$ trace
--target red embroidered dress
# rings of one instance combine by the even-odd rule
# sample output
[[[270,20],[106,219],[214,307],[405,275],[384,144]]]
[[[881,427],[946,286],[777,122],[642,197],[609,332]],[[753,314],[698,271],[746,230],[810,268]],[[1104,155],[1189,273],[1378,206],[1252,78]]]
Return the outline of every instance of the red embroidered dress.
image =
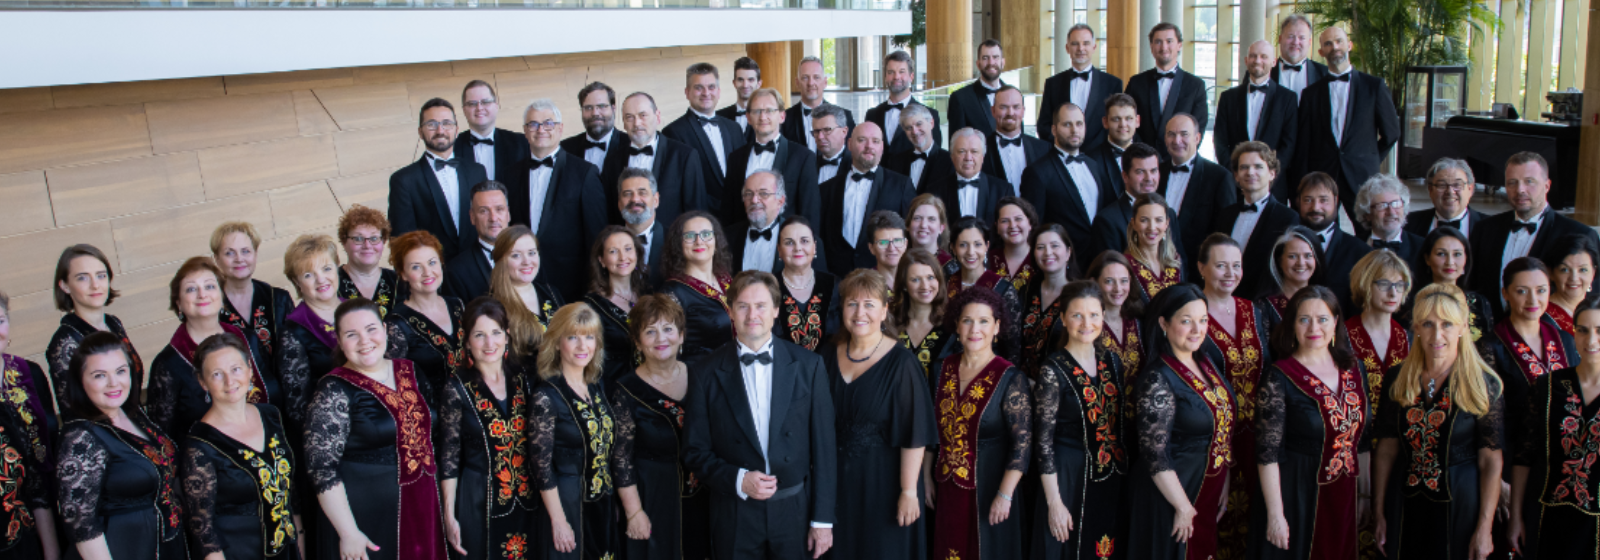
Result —
[[[1031,279],[1039,271],[1033,260],[1031,250],[1015,271],[1009,270],[1009,264],[1004,254],[1003,243],[994,243],[987,256],[989,270],[1013,284],[1013,288],[1020,292],[1026,287]]]
[[[1212,317],[1208,324],[1208,338],[1216,347],[1224,375],[1232,385],[1238,418],[1232,438],[1236,467],[1230,470],[1228,510],[1219,522],[1219,559],[1244,558],[1250,539],[1250,505],[1260,493],[1259,474],[1255,467],[1255,414],[1256,390],[1266,364],[1265,339],[1257,330],[1255,305],[1248,300],[1235,297],[1235,334],[1229,334],[1222,326],[1220,318]]]
[[[1409,335],[1399,323],[1390,319],[1390,338],[1387,350],[1384,356],[1379,356],[1368,332],[1363,325],[1361,317],[1357,315],[1347,319],[1345,324],[1347,335],[1355,357],[1366,374],[1370,414],[1376,415],[1378,405],[1383,399],[1385,377],[1401,365],[1409,354]]]
[[[1304,496],[1312,498],[1309,504],[1301,500],[1285,500],[1285,513],[1291,535],[1289,551],[1265,548],[1263,558],[1307,558],[1317,560],[1346,560],[1356,557],[1362,548],[1358,533],[1357,477],[1359,473],[1358,446],[1371,417],[1362,374],[1355,368],[1339,371],[1333,386],[1324,383],[1298,361],[1288,358],[1276,362],[1262,383],[1259,413],[1262,429],[1258,440],[1260,464],[1278,464],[1283,497]]]
[[[1589,394],[1590,401],[1586,403],[1577,369],[1571,368],[1553,372],[1535,383],[1530,398],[1531,411],[1529,437],[1522,441],[1515,459],[1515,465],[1530,467],[1528,490],[1539,497],[1524,513],[1529,533],[1525,543],[1538,558],[1600,558],[1600,471],[1600,399]]]
[[[1548,305],[1546,311],[1546,315],[1552,319],[1558,327],[1569,334],[1576,335],[1574,318],[1564,309],[1552,301]]]
[[[1124,253],[1131,267],[1131,274],[1141,293],[1144,301],[1148,301],[1164,289],[1182,281],[1181,266],[1164,266],[1158,270],[1153,270],[1149,268],[1141,261],[1130,253]]]
[[[1019,510],[1013,506],[1011,519],[996,527],[987,522],[990,504],[1004,470],[1026,470],[1031,443],[1027,397],[1018,378],[1006,382],[1006,373],[1013,365],[997,356],[963,388],[960,379],[960,355],[945,358],[934,395],[940,445],[933,469],[937,498],[933,558],[944,560],[973,560],[1011,556],[984,556],[984,550],[997,554],[1012,549],[1020,556]],[[1001,467],[1001,472],[980,471],[982,463]],[[1009,454],[1009,460],[1002,461],[991,455],[998,452]],[[991,444],[1003,439],[1008,453]],[[1003,430],[1010,436],[998,436]]]

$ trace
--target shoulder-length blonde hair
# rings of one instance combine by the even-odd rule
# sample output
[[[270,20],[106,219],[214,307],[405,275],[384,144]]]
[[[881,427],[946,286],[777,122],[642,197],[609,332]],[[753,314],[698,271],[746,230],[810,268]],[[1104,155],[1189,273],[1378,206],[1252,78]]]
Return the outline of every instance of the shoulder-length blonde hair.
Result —
[[[505,307],[510,323],[509,331],[513,352],[518,356],[528,356],[540,348],[545,328],[535,313],[530,310],[519,294],[512,278],[512,268],[505,261],[517,241],[524,237],[534,239],[535,251],[539,251],[539,240],[528,227],[516,224],[503,230],[497,238],[491,253],[493,264],[490,279],[491,295]]]
[[[1408,264],[1395,253],[1387,249],[1379,249],[1369,253],[1356,262],[1350,274],[1349,279],[1353,301],[1359,305],[1360,309],[1350,311],[1351,316],[1358,315],[1372,304],[1372,296],[1378,293],[1371,288],[1372,283],[1387,276],[1395,276],[1409,286],[1414,281]]]
[[[1485,377],[1492,371],[1468,336],[1464,336],[1459,343],[1454,367],[1450,375],[1449,397],[1462,410],[1477,417],[1489,412],[1491,397]],[[1458,286],[1434,283],[1424,288],[1417,296],[1413,313],[1413,333],[1416,325],[1436,315],[1440,320],[1456,324],[1464,334],[1468,326],[1468,304],[1464,293]],[[1421,389],[1421,378],[1427,368],[1425,352],[1413,351],[1404,362],[1389,391],[1389,397],[1402,406],[1412,405]]]
[[[1138,212],[1144,206],[1156,205],[1161,207],[1169,218],[1173,215],[1164,197],[1156,193],[1149,193],[1136,196],[1132,208],[1133,213],[1124,238],[1130,253],[1139,256],[1138,244],[1135,240],[1138,236],[1136,220]],[[1177,225],[1170,218],[1167,222],[1167,230],[1157,248],[1157,257],[1162,267],[1181,267],[1181,262],[1173,238],[1173,230]],[[1147,266],[1151,263],[1143,263]]]
[[[560,341],[569,336],[578,335],[593,335],[595,339],[595,350],[584,370],[584,382],[590,385],[600,378],[604,357],[604,339],[599,314],[587,303],[579,302],[563,306],[554,315],[540,345],[537,360],[538,375],[543,379],[553,379],[561,376]]]

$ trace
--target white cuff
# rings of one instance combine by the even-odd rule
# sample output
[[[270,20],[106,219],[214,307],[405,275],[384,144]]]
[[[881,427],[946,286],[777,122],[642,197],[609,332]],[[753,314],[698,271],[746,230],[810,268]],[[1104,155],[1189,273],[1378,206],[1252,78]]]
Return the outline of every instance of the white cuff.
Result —
[[[812,528],[825,529],[830,529],[833,527],[833,523],[826,523],[814,521],[810,523]]]
[[[742,482],[748,471],[742,468],[737,471],[737,477],[735,483],[735,494],[742,500],[747,500],[748,496],[742,489]]]

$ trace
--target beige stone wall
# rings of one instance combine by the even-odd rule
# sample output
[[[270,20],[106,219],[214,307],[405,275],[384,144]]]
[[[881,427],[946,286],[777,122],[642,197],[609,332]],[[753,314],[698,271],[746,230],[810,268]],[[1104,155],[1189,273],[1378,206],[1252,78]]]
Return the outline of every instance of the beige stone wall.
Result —
[[[63,247],[76,243],[95,244],[111,257],[121,297],[108,310],[122,319],[144,359],[154,359],[178,324],[167,308],[168,284],[178,264],[188,257],[207,254],[210,232],[222,221],[240,219],[252,222],[264,238],[256,278],[287,288],[280,261],[286,245],[301,233],[332,232],[341,212],[355,203],[385,209],[389,173],[420,158],[416,111],[428,98],[443,97],[458,105],[462,87],[473,78],[495,83],[502,103],[500,127],[518,131],[521,109],[531,100],[547,96],[560,104],[568,136],[583,130],[575,93],[588,81],[604,81],[623,95],[638,90],[652,93],[669,123],[688,108],[682,92],[684,68],[697,61],[712,62],[731,80],[732,61],[744,55],[745,45],[735,44],[535,56],[126,83],[0,90],[0,118],[7,133],[0,136],[0,289],[12,296],[12,353],[39,359],[60,318],[50,294],[54,265]]]

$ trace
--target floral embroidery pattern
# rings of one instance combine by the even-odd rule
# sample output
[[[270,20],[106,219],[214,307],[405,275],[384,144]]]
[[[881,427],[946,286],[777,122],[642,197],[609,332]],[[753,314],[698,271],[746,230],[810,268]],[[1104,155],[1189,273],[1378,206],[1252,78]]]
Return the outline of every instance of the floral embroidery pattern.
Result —
[[[380,308],[380,319],[386,318],[387,314],[392,308],[396,291],[398,279],[397,274],[390,270],[382,269],[378,281],[374,289],[374,297],[370,300]],[[338,288],[338,295],[342,300],[346,300],[364,297],[354,283],[352,278],[341,269],[339,273],[340,281]]]
[[[1000,275],[990,271],[985,271],[971,287],[980,287],[992,289],[1004,279]],[[952,281],[948,282],[947,295],[949,298],[953,298],[963,290],[959,277],[955,277]]]
[[[1202,372],[1197,373],[1188,369],[1171,356],[1163,356],[1163,360],[1191,388],[1201,397],[1210,409],[1213,417],[1213,436],[1205,476],[1210,477],[1221,473],[1223,468],[1233,464],[1231,438],[1235,416],[1234,404],[1221,378],[1211,367],[1208,361],[1199,360],[1197,364]]]
[[[1432,405],[1425,403],[1423,395],[1419,393],[1413,406],[1406,410],[1405,418],[1407,426],[1403,435],[1411,450],[1411,459],[1408,465],[1406,483],[1408,487],[1422,487],[1431,492],[1440,492],[1440,481],[1443,471],[1440,448],[1443,427],[1451,415],[1451,401],[1448,391],[1441,387],[1441,398]]]
[[[1582,511],[1592,514],[1597,513],[1596,497],[1592,492],[1590,473],[1600,456],[1600,416],[1588,419],[1583,418],[1583,400],[1579,391],[1573,387],[1571,380],[1561,380],[1567,396],[1562,406],[1567,415],[1560,419],[1558,426],[1561,448],[1564,455],[1561,461],[1561,478],[1550,492],[1551,502],[1572,502]]]
[[[1180,279],[1180,268],[1162,266],[1159,277],[1141,261],[1130,254],[1125,254],[1134,272],[1133,276],[1139,284],[1147,298],[1154,297],[1162,290],[1178,283]]]
[[[609,495],[612,489],[612,479],[609,468],[611,449],[615,441],[615,428],[613,416],[602,406],[589,404],[582,399],[569,399],[574,412],[588,437],[588,450],[592,458],[587,468],[589,481],[585,501],[593,501]]]
[[[15,543],[24,527],[32,527],[35,522],[30,510],[20,496],[21,482],[28,475],[21,453],[10,439],[10,434],[0,427],[0,507],[3,511],[0,516],[6,520],[5,533],[5,544]]]
[[[939,470],[937,474],[940,481],[952,481],[963,489],[976,489],[976,451],[977,425],[1004,371],[1004,361],[994,360],[972,379],[964,392],[960,388],[959,356],[951,356],[943,362],[936,405],[940,431]]]
[[[522,384],[508,381],[506,387],[510,394],[508,412],[504,417],[489,399],[491,392],[476,379],[469,386],[481,422],[486,428],[486,438],[490,440],[493,495],[498,504],[505,505],[518,498],[532,499],[532,488],[525,450],[527,439],[525,427],[526,401]]]
[[[1016,290],[1021,291],[1027,286],[1037,268],[1034,263],[1032,253],[1028,254],[1015,272],[1010,271],[1008,262],[1004,255],[1004,250],[1001,243],[995,243],[986,257],[988,262],[991,266],[990,270],[1002,279],[1010,281]]]
[[[177,479],[176,447],[172,440],[161,434],[146,422],[135,420],[138,427],[151,437],[151,439],[131,438],[135,447],[154,465],[161,476],[160,488],[158,492],[158,502],[166,511],[166,523],[170,529],[179,529],[183,517],[182,509],[174,490],[173,481]]]
[[[662,398],[657,400],[657,405],[668,413],[680,431],[684,426],[685,420],[685,412],[679,403],[669,399]],[[696,474],[691,471],[685,470],[685,476],[681,495],[686,497],[695,495],[699,490],[700,484]]]
[[[1324,442],[1322,456],[1323,467],[1318,480],[1319,484],[1328,484],[1343,476],[1356,476],[1360,467],[1356,459],[1358,438],[1366,421],[1367,403],[1363,400],[1366,395],[1359,389],[1360,373],[1352,369],[1340,371],[1338,379],[1338,392],[1327,386],[1297,362],[1286,360],[1280,362],[1280,367],[1288,380],[1303,391],[1322,407],[1324,427]]]
[[[1544,323],[1540,323],[1540,333],[1543,340],[1543,357],[1534,354],[1532,349],[1508,323],[1502,322],[1493,327],[1494,332],[1507,347],[1518,367],[1530,383],[1551,372],[1567,367],[1564,350],[1556,328]]]
[[[467,360],[464,350],[463,338],[465,329],[457,328],[453,336],[444,333],[422,314],[413,310],[409,313],[403,313],[405,322],[417,332],[433,347],[435,351],[444,356],[447,364],[451,370],[465,365]],[[463,308],[448,307],[447,312],[456,323],[460,322]]]
[[[1553,320],[1560,329],[1570,334],[1575,334],[1575,323],[1572,316],[1564,309],[1552,302],[1547,306],[1546,315]]]
[[[524,558],[528,551],[527,538],[524,533],[512,533],[503,545],[503,558],[514,559]]]
[[[728,304],[726,294],[726,290],[730,287],[732,279],[727,276],[718,276],[716,286],[710,285],[696,278],[686,275],[682,275],[673,278],[704,296],[716,300],[726,308]]]
[[[268,440],[265,457],[249,449],[240,448],[240,456],[253,470],[265,510],[263,520],[269,524],[271,537],[267,545],[267,556],[275,556],[282,552],[297,532],[290,508],[290,490],[293,473],[290,465],[289,452],[275,435]]]
[[[1108,375],[1103,374],[1091,379],[1081,367],[1074,366],[1070,375],[1080,393],[1085,421],[1093,428],[1095,436],[1092,480],[1099,481],[1116,472],[1118,465],[1125,462],[1125,450],[1121,443],[1117,424],[1120,390]],[[1098,372],[1110,372],[1109,364],[1102,360],[1097,365]]]
[[[1059,321],[1065,302],[1059,296],[1047,309],[1042,306],[1042,294],[1035,293],[1024,308],[1025,312],[1021,320],[1021,331],[1024,344],[1023,366],[1024,371],[1034,371],[1046,352],[1046,348],[1050,342],[1049,335],[1055,324]]]
[[[1096,342],[1098,347],[1104,348],[1118,354],[1124,367],[1123,371],[1128,373],[1128,378],[1124,382],[1131,385],[1131,379],[1133,374],[1139,371],[1141,356],[1141,343],[1138,330],[1138,324],[1136,320],[1124,319],[1120,342],[1109,326],[1105,327]],[[1130,406],[1128,412],[1132,410]]]
[[[1096,558],[1104,559],[1111,558],[1115,548],[1115,540],[1108,535],[1103,535],[1100,540],[1096,542],[1095,548],[1096,552]]]
[[[1377,415],[1377,408],[1383,397],[1384,375],[1389,371],[1400,366],[1409,354],[1409,338],[1400,323],[1390,320],[1390,340],[1386,356],[1380,359],[1374,345],[1363,324],[1359,315],[1346,320],[1346,331],[1356,359],[1360,362],[1367,376],[1369,417]]]
[[[36,404],[30,404],[30,394],[23,379],[21,360],[16,360],[7,354],[0,365],[4,370],[0,375],[0,381],[5,388],[0,397],[16,411],[23,425],[23,435],[27,440],[36,460],[44,464],[50,462],[49,449],[45,444],[43,433],[45,429],[36,413]]]
[[[1238,396],[1238,416],[1242,426],[1249,428],[1254,426],[1256,404],[1254,398],[1264,364],[1264,356],[1261,339],[1256,331],[1255,310],[1253,304],[1247,300],[1234,297],[1237,322],[1237,337],[1228,334],[1217,318],[1209,320],[1208,334],[1211,339],[1222,351],[1224,360],[1223,367]]]
[[[789,340],[809,350],[815,351],[823,338],[822,314],[822,297],[814,292],[803,305],[797,302],[793,296],[786,295],[782,304],[782,316],[786,318],[783,326],[787,331]]]

